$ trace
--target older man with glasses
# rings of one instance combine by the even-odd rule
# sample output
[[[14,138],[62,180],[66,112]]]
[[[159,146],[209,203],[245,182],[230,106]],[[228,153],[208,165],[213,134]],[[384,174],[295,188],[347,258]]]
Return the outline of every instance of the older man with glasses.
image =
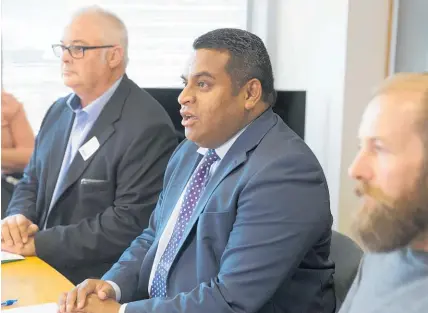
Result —
[[[177,142],[172,123],[160,104],[128,78],[126,74],[128,38],[126,28],[122,21],[114,15],[98,7],[91,7],[78,12],[66,28],[61,44],[52,45],[55,55],[61,58],[61,67],[64,84],[72,89],[73,93],[56,101],[46,114],[36,141],[35,150],[23,178],[18,184],[1,226],[3,250],[27,256],[36,255],[56,268],[73,282],[79,282],[88,277],[98,277],[112,265],[135,237],[146,227],[161,190],[164,171],[169,158],[176,146]]]

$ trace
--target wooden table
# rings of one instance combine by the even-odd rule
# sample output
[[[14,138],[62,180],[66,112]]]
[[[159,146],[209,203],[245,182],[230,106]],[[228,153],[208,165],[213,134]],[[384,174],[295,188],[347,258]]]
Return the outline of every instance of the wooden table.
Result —
[[[18,299],[17,303],[11,306],[2,309],[31,305],[53,302],[57,302],[61,293],[70,290],[75,286],[48,264],[36,257],[29,257],[24,260],[1,265],[1,302],[10,299]]]

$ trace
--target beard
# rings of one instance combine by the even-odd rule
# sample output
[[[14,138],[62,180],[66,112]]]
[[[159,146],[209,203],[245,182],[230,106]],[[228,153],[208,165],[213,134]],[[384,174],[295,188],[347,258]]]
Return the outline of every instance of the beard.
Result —
[[[356,193],[358,197],[367,196],[367,200],[363,205],[356,213],[352,227],[358,241],[363,244],[364,248],[371,252],[389,252],[407,246],[428,232],[428,175],[423,174],[417,181],[412,191],[406,193],[398,199],[394,200],[390,200],[381,189],[371,186],[366,183],[362,183],[356,188]]]

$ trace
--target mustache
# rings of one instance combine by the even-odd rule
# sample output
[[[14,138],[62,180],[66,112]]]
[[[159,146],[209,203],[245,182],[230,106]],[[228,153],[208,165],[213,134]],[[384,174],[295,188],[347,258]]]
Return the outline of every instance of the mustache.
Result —
[[[374,188],[369,185],[370,184],[364,183],[359,183],[355,188],[355,193],[357,196],[358,197],[362,197],[366,195],[372,197],[374,197],[375,191],[374,193]]]
[[[381,188],[365,183],[360,183],[360,184],[356,186],[354,191],[356,195],[356,196],[360,198],[364,196],[368,196],[379,202],[383,204],[389,205],[389,206],[393,204],[393,201],[385,193]]]

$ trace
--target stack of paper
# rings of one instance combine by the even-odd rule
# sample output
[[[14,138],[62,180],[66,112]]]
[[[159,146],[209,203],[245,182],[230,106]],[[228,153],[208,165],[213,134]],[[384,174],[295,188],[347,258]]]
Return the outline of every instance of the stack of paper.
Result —
[[[13,309],[10,309],[4,312],[11,313],[57,313],[58,309],[58,307],[56,303],[49,303],[47,304],[38,305],[30,306],[26,306]]]
[[[12,262],[26,259],[23,256],[7,252],[3,251],[1,251],[1,262],[2,264],[10,262]]]

